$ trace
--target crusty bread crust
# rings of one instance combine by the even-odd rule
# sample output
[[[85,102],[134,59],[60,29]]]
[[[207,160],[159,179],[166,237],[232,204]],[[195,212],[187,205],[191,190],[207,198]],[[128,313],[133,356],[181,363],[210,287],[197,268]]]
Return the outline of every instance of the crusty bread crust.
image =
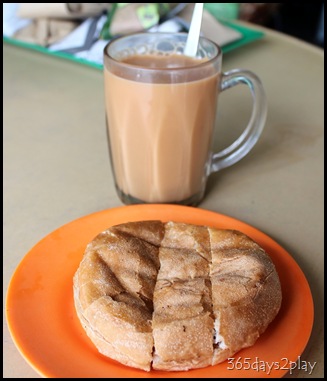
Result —
[[[126,365],[148,371],[152,369],[169,370],[186,370],[214,365],[225,360],[243,348],[253,345],[277,314],[280,308],[282,297],[279,279],[274,265],[267,253],[250,238],[241,232],[174,222],[148,221],[139,221],[114,226],[101,233],[87,246],[82,260],[74,276],[74,301],[78,317],[88,336],[101,353]]]

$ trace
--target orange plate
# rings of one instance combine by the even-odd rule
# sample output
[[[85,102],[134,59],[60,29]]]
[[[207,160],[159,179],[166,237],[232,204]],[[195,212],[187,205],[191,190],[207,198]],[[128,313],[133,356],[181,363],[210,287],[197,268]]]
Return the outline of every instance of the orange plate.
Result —
[[[17,268],[11,280],[7,294],[6,311],[10,331],[16,345],[27,362],[42,376],[52,378],[137,378],[172,377],[176,378],[241,377],[282,377],[303,352],[311,333],[313,321],[313,302],[309,286],[303,273],[293,258],[278,244],[262,232],[242,222],[227,216],[197,208],[173,205],[136,205],[120,207],[99,212],[80,218],[61,227],[44,238],[26,255]],[[184,372],[143,371],[127,367],[100,354],[85,334],[75,313],[72,291],[72,278],[81,260],[86,245],[100,232],[115,224],[132,221],[153,219],[172,220],[221,228],[230,228],[239,230],[251,237],[268,252],[276,266],[281,282],[283,294],[282,307],[277,317],[254,345],[235,354],[233,358],[215,366]]]

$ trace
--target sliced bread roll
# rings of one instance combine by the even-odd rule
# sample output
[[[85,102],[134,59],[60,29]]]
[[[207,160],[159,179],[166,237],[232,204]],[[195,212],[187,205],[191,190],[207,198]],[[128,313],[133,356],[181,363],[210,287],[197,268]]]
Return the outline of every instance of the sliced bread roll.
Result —
[[[185,370],[213,365],[223,361],[245,347],[252,346],[279,312],[282,297],[279,279],[275,267],[267,253],[254,241],[241,232],[175,222],[139,221],[114,226],[101,233],[87,246],[82,260],[74,276],[74,298],[77,314],[86,332],[98,350],[103,354],[126,365],[148,371],[152,369],[169,370]]]

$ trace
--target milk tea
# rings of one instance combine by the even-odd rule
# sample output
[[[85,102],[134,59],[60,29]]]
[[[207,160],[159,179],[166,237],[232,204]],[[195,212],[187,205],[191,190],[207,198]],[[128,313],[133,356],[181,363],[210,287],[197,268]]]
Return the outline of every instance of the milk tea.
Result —
[[[124,72],[124,68],[114,71],[105,69],[105,103],[112,164],[117,188],[123,194],[148,203],[180,203],[191,198],[204,190],[210,164],[212,139],[216,113],[219,75],[214,69],[204,65],[203,69],[193,67],[199,64],[199,60],[180,55],[164,56],[147,55],[143,56],[130,56],[124,59],[125,64],[151,68],[158,73],[157,77],[134,78]],[[182,67],[189,68],[187,78],[180,81],[178,75]],[[177,68],[176,72],[169,77],[166,72],[168,68]]]

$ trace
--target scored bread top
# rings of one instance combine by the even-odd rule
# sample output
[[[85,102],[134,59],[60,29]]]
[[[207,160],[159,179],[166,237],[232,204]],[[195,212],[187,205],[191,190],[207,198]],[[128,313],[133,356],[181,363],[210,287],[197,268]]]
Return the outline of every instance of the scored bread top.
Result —
[[[183,223],[154,221],[137,221],[114,226],[101,233],[87,246],[82,260],[74,276],[74,298],[77,314],[87,334],[101,353],[126,365],[142,369],[185,370],[217,364],[243,348],[253,345],[277,314],[281,304],[281,287],[275,267],[267,253],[250,238],[241,232]]]

